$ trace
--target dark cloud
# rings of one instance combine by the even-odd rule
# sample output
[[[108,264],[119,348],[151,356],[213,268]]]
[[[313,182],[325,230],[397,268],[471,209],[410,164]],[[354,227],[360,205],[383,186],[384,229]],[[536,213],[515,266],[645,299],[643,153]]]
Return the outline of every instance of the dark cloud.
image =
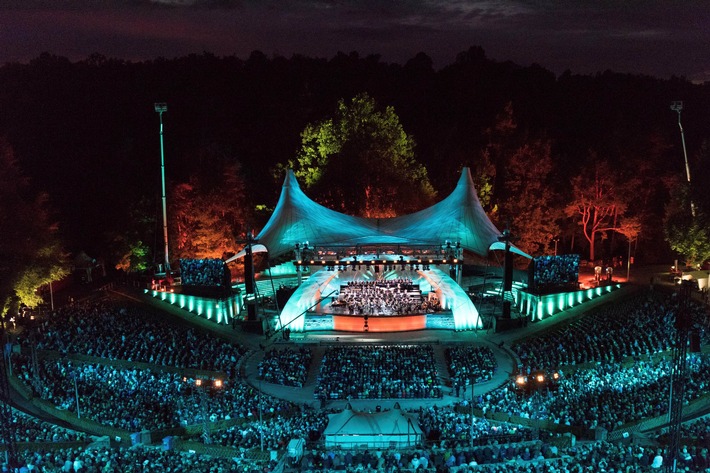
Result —
[[[131,60],[151,59],[158,56],[171,57],[207,50],[216,54],[246,56],[255,48],[269,54],[276,52],[288,56],[294,53],[330,57],[339,51],[381,54],[384,60],[403,62],[422,50],[430,55],[438,67],[450,63],[457,53],[473,45],[481,45],[490,57],[500,60],[511,60],[524,65],[536,62],[559,73],[566,69],[582,73],[601,71],[608,69],[667,77],[674,74],[691,78],[704,77],[710,69],[710,58],[704,54],[710,42],[710,9],[700,2],[681,2],[581,0],[476,1],[466,0],[330,0],[120,0],[76,0],[69,2],[26,0],[6,0],[0,7],[0,61],[28,61],[45,50],[77,61],[95,52]]]

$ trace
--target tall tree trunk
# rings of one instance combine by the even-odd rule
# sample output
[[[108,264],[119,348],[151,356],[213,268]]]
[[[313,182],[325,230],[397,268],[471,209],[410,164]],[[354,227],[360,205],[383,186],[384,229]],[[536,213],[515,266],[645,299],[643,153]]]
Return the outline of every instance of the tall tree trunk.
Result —
[[[593,262],[595,261],[595,232],[592,232],[590,236],[588,239],[590,246],[590,261]]]

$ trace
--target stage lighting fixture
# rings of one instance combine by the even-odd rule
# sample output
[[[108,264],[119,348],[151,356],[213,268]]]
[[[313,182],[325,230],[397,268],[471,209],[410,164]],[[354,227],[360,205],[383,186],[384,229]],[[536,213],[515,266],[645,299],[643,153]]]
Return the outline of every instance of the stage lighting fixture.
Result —
[[[524,376],[520,375],[518,376],[517,376],[515,381],[518,386],[521,387],[525,385],[527,381],[527,378]]]

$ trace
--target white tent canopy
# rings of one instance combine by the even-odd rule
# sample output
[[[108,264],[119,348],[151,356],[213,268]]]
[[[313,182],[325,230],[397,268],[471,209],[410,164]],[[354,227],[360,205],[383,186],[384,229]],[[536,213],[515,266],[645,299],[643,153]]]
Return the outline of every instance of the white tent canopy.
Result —
[[[413,446],[421,443],[423,437],[422,432],[414,416],[402,412],[398,403],[390,411],[371,413],[356,411],[348,404],[342,412],[334,414],[329,414],[329,422],[324,432],[326,447],[340,446],[344,448],[381,448]]]
[[[504,249],[504,244],[499,241],[501,233],[486,215],[477,196],[469,168],[463,168],[461,176],[455,189],[447,198],[428,208],[412,214],[389,219],[368,219],[346,215],[327,208],[313,201],[303,193],[292,170],[287,171],[280,197],[272,216],[256,238],[274,258],[294,250],[296,244],[307,242],[318,246],[338,245],[345,246],[368,245],[419,245],[438,246],[447,241],[460,244],[463,249],[485,257],[491,249]],[[529,258],[527,254],[511,245],[511,251]],[[228,261],[238,258],[241,253]]]

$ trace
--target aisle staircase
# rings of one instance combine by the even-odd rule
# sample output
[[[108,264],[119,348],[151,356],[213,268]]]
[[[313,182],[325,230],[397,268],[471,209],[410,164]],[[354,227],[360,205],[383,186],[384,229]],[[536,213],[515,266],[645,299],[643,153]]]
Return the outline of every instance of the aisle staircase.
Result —
[[[446,347],[440,344],[434,344],[433,348],[435,360],[435,367],[437,374],[437,383],[441,388],[442,393],[448,394],[451,383],[448,367],[448,363],[446,361],[446,352],[445,354]]]

